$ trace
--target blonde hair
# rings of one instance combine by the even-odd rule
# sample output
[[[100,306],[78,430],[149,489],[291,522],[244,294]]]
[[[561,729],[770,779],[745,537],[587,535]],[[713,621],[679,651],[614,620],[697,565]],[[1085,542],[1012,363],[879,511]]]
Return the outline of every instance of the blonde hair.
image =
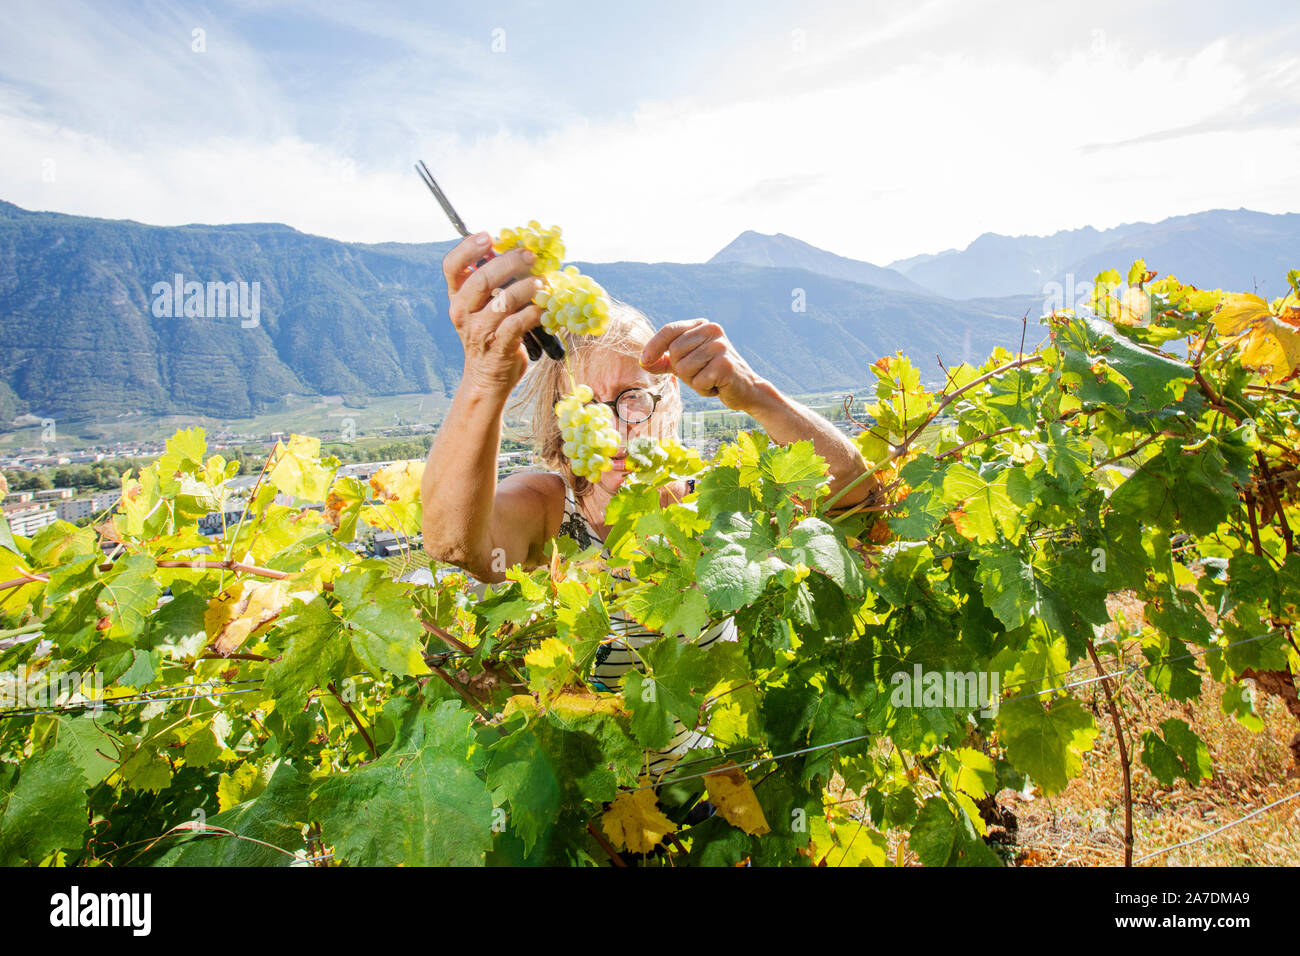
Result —
[[[559,362],[544,358],[531,363],[509,408],[515,416],[528,419],[524,434],[516,436],[531,442],[537,456],[546,467],[563,475],[579,497],[590,490],[588,479],[574,475],[562,450],[563,441],[554,407],[571,389],[570,368],[579,384],[585,371],[609,355],[625,355],[638,360],[655,331],[649,319],[639,310],[629,304],[611,297],[610,318],[606,333],[599,336],[575,335],[566,331],[557,333],[569,357]],[[656,390],[664,387],[665,393],[655,412],[661,435],[670,431],[675,435],[682,411],[680,389],[666,387],[676,379],[671,373],[652,376]]]

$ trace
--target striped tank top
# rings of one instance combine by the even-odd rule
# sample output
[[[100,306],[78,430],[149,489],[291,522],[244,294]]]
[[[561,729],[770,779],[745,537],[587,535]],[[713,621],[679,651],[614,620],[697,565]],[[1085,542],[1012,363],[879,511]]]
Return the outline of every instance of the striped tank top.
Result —
[[[624,676],[630,669],[643,670],[643,665],[629,648],[635,649],[660,639],[663,634],[645,628],[622,613],[611,611],[611,634],[599,649],[587,677],[587,682],[597,690],[608,692],[620,692]],[[655,778],[669,769],[693,748],[710,746],[713,742],[705,733],[688,728],[674,718],[673,736],[665,748],[648,751],[647,764],[649,774]],[[609,551],[577,506],[571,486],[566,481],[566,497],[564,517],[558,533],[571,538],[582,549],[600,542],[603,557],[609,558]],[[703,631],[696,640],[699,647],[707,647],[718,641],[736,641],[738,637],[734,619],[728,618]],[[620,569],[611,572],[627,581],[626,572]]]

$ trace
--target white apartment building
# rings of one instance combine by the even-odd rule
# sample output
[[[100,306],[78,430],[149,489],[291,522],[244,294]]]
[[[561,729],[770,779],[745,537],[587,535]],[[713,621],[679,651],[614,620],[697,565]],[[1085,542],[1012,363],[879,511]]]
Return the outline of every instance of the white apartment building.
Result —
[[[57,501],[55,506],[59,520],[74,522],[80,519],[98,515],[108,510],[121,498],[121,490],[115,490],[96,493],[89,497]]]
[[[68,522],[74,522],[82,518],[88,517],[97,513],[92,498],[79,498],[71,500],[63,500],[56,502],[55,509],[59,519]]]
[[[5,515],[12,533],[25,537],[32,537],[36,532],[57,520],[58,516],[54,509],[40,505],[29,505],[5,510]]]
[[[37,490],[34,496],[37,501],[42,501],[63,500],[72,499],[75,493],[75,489],[70,487],[59,487],[43,490]]]

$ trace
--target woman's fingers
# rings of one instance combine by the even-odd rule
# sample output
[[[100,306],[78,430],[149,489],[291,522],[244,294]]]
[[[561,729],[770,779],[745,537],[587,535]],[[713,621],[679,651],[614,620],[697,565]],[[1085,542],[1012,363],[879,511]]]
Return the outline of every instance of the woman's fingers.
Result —
[[[736,370],[724,353],[713,354],[702,368],[695,375],[690,384],[700,395],[711,396],[719,394],[721,388],[727,385],[733,378]]]
[[[536,257],[532,252],[520,247],[494,258],[470,275],[452,301],[453,313],[459,311],[462,316],[480,312],[490,301],[494,290],[499,289],[512,279],[521,279],[529,275]]]
[[[711,359],[729,348],[720,326],[705,319],[695,319],[686,321],[670,323],[659,329],[642,351],[641,366],[655,375],[670,371],[690,384],[691,377]]]
[[[641,358],[642,367],[655,375],[670,372],[692,389],[705,396],[719,396],[728,407],[736,408],[745,405],[755,394],[757,378],[744,360],[728,340],[721,326],[705,318],[668,323],[655,333],[644,349]]]
[[[693,388],[697,388],[696,378],[707,365],[716,358],[725,354],[727,350],[726,343],[717,338],[705,340],[694,346],[679,358],[673,359],[673,370],[676,375]],[[684,335],[676,341],[680,342],[688,338]]]
[[[492,290],[491,297],[486,306],[477,314],[485,317],[490,324],[497,325],[506,317],[519,311],[531,303],[532,299],[544,284],[539,277],[527,277],[512,282],[506,287]]]
[[[504,341],[514,343],[515,349],[522,345],[522,337],[529,330],[540,326],[543,312],[541,308],[535,305],[529,304],[523,308],[513,313],[503,320],[498,328],[497,333]]]
[[[486,255],[491,255],[491,236],[486,233],[478,233],[465,238],[448,252],[442,262],[442,266],[449,293],[452,297],[458,292],[465,281],[471,274],[476,263]]]
[[[643,368],[653,374],[662,374],[672,370],[673,364],[672,345],[683,335],[702,326],[710,324],[706,319],[698,318],[668,323],[659,329],[644,347],[640,362]]]

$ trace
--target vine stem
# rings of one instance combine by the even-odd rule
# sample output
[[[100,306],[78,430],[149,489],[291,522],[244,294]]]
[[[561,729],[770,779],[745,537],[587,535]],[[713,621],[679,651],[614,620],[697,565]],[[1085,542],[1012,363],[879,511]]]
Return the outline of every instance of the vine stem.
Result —
[[[442,667],[435,665],[429,665],[432,671],[436,674],[455,691],[483,717],[485,721],[491,722],[492,718],[481,705],[467,690],[454,680]]]
[[[846,419],[855,425],[865,430],[870,429],[868,423],[862,422],[853,417],[852,412],[852,406],[855,396],[851,393],[845,396],[843,404],[843,409]]]
[[[225,570],[277,580],[284,580],[292,577],[291,573],[247,564],[234,560],[162,560],[156,562],[156,566],[162,568],[215,569]],[[16,587],[31,583],[49,583],[49,578],[43,575],[24,572],[20,570],[21,577],[0,583],[0,590]],[[114,567],[112,562],[96,566],[99,571],[108,571]],[[333,591],[333,582],[321,582],[322,590]]]
[[[177,825],[150,839],[140,840],[114,847],[109,853],[137,846],[143,843],[148,844],[125,865],[129,865],[164,838],[182,836],[213,836],[237,839],[259,845],[287,856],[294,860],[298,859],[294,854],[283,848],[262,840],[246,836],[216,825],[206,823],[201,826],[188,822]]]
[[[1264,552],[1261,543],[1256,515],[1256,500],[1253,492],[1247,489],[1245,494],[1252,544],[1257,557],[1264,557]]]
[[[1247,384],[1242,388],[1248,391],[1257,391],[1280,395],[1292,399],[1300,400],[1300,392],[1263,385]]]
[[[1291,554],[1294,550],[1292,530],[1286,517],[1284,508],[1276,489],[1270,480],[1270,474],[1267,462],[1262,452],[1256,450],[1256,459],[1262,473],[1261,487],[1270,500],[1275,513],[1280,523],[1287,555]]]
[[[240,518],[233,535],[227,536],[225,559],[230,560],[231,550],[238,538],[247,517],[249,509],[255,500],[258,492],[272,460],[275,456],[275,448],[273,447],[267,456],[256,480],[247,495],[245,508],[241,509]],[[227,531],[223,515],[223,534]]]
[[[935,456],[935,462],[944,458],[958,453],[969,446],[1001,435],[1019,431],[1019,426],[1009,426],[1004,428],[978,436],[950,449],[944,451]]]
[[[609,856],[612,862],[615,867],[626,868],[627,864],[622,858],[615,848],[609,842],[589,821],[587,824],[587,830]]]
[[[9,630],[0,630],[0,640],[2,640],[42,630],[44,626],[44,622],[38,622]]]
[[[857,505],[831,519],[832,523],[838,524],[857,514],[873,513],[889,511],[902,505],[902,501],[869,505],[868,502],[874,500],[874,496],[869,496]],[[880,494],[886,494],[903,483],[901,477],[880,490]]]
[[[347,714],[355,725],[365,741],[373,756],[377,758],[379,755],[376,747],[370,735],[361,722],[353,709],[338,693],[332,681],[327,686],[327,688]]]
[[[1195,381],[1202,390],[1212,407],[1224,414],[1238,424],[1242,421],[1241,417],[1227,406],[1222,398],[1207,381],[1199,368],[1193,368]]]
[[[463,654],[473,656],[474,650],[456,638],[445,629],[421,619],[420,623],[427,632],[436,636],[453,649]]]
[[[49,583],[49,578],[43,575],[35,574],[16,568],[21,577],[9,580],[4,582],[0,582],[0,590],[18,587],[32,583]]]
[[[912,444],[945,408],[965,392],[982,384],[991,378],[1013,369],[1043,362],[1042,356],[1033,355],[1008,362],[974,379],[970,382],[943,396],[921,424],[916,427],[899,445],[892,448],[889,455],[844,486],[822,506],[823,513],[828,511],[851,490],[878,471],[905,455]]]
[[[1249,329],[1246,331],[1234,336],[1220,346],[1210,355],[1203,358],[1199,356],[1194,368],[1199,369],[1204,362],[1208,362],[1215,358],[1220,354],[1241,341],[1251,334],[1255,330]],[[1204,351],[1204,344],[1202,347],[1202,355]]]
[[[1125,817],[1125,867],[1132,867],[1133,861],[1132,788],[1131,783],[1130,760],[1125,737],[1110,682],[1097,655],[1092,641],[1088,640],[1086,644],[1089,655],[1097,672],[1101,677],[1100,681],[1106,696],[1108,709],[1112,719],[1119,747],[1124,789]]]
[[[1156,440],[1162,437],[1179,437],[1169,430],[1162,430],[1149,436],[1127,451],[1104,460],[1098,463],[1094,466],[1094,470],[1124,459],[1133,455],[1147,445]]]

